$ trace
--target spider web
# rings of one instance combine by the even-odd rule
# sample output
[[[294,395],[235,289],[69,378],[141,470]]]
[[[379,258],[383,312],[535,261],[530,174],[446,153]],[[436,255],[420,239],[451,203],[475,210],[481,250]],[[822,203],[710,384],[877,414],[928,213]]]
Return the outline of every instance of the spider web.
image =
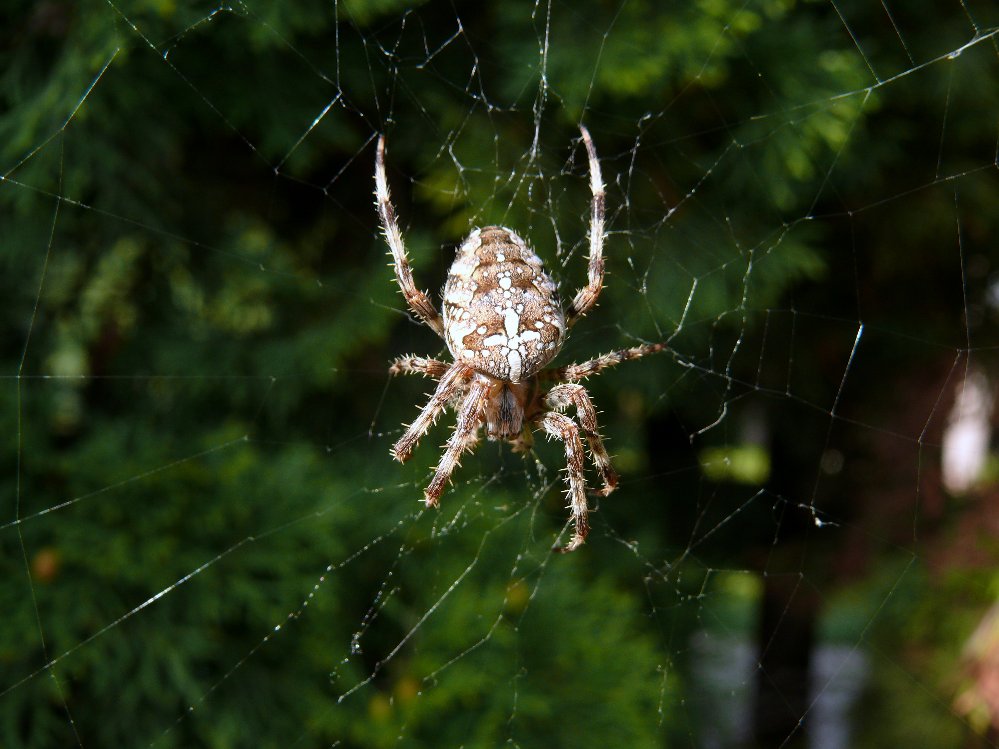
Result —
[[[0,191],[4,216],[5,508],[0,520],[4,565],[0,745],[498,746],[948,746],[975,739],[993,747],[999,711],[984,685],[996,669],[986,612],[995,597],[995,471],[988,453],[995,368],[999,16],[988,2],[762,2],[416,5],[388,0],[276,7],[266,4],[47,3],[20,7],[5,36]],[[404,467],[387,450],[426,399],[427,380],[388,377],[388,361],[399,355],[447,356],[434,334],[410,319],[392,279],[372,202],[374,140],[386,133],[388,176],[419,286],[439,290],[455,246],[472,227],[499,222],[529,239],[569,298],[585,279],[590,189],[578,122],[592,132],[607,186],[607,278],[598,307],[574,328],[558,364],[657,340],[670,349],[587,380],[622,485],[607,499],[591,498],[591,538],[571,556],[550,552],[567,533],[561,446],[540,441],[527,457],[484,441],[465,459],[438,511],[419,503],[454,414],[439,422]]]

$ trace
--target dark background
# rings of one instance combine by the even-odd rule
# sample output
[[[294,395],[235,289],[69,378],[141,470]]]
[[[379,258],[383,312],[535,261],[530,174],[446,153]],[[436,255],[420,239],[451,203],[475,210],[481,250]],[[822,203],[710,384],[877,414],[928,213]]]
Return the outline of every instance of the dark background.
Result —
[[[5,1],[0,26],[0,461],[0,746],[113,746],[484,746],[927,747],[996,745],[994,631],[985,615],[999,594],[996,471],[992,461],[966,492],[942,488],[940,447],[956,393],[976,377],[996,377],[999,180],[996,175],[999,13],[987,2],[422,2],[16,2]],[[585,280],[588,181],[578,122],[591,129],[608,185],[608,279],[598,307],[574,329],[559,364],[647,341],[668,340],[671,350],[589,380],[622,486],[596,509],[588,544],[567,557],[548,551],[565,526],[561,446],[540,440],[527,458],[489,442],[465,458],[438,512],[418,502],[454,416],[445,416],[404,467],[387,450],[426,399],[427,380],[388,378],[387,363],[399,354],[443,355],[439,339],[411,319],[393,281],[373,204],[374,139],[387,134],[389,181],[421,288],[440,289],[455,246],[472,227],[501,222],[527,236],[568,295]]]

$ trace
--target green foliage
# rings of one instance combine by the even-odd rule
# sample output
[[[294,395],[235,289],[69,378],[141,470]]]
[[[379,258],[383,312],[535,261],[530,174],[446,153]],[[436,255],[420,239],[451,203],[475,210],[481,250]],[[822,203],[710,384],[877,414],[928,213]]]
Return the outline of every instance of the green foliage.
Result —
[[[705,477],[693,452],[676,472],[647,432],[668,413],[693,434],[765,376],[758,338],[795,291],[826,284],[860,294],[867,280],[841,281],[846,246],[866,256],[872,286],[928,273],[909,251],[941,259],[924,237],[954,227],[953,204],[928,199],[920,221],[873,220],[864,239],[843,242],[842,225],[815,220],[905,193],[891,176],[929,143],[951,145],[941,175],[977,169],[994,148],[994,121],[964,115],[978,107],[995,112],[994,53],[983,43],[925,79],[874,88],[867,64],[827,6],[794,2],[580,3],[562,6],[426,2],[189,3],[130,1],[14,3],[0,42],[0,329],[3,516],[0,525],[0,746],[132,746],[635,746],[690,743],[698,730],[681,708],[690,690],[686,642],[707,620],[749,637],[757,587],[745,581],[773,535],[772,503],[735,502],[714,480],[766,481],[771,457],[734,434],[710,433],[704,455],[743,458],[740,466]],[[548,552],[564,518],[559,448],[542,444],[527,460],[485,444],[467,463],[438,513],[417,503],[446,428],[439,424],[406,467],[391,462],[387,447],[428,390],[426,381],[386,382],[386,362],[402,353],[438,354],[442,344],[407,318],[386,260],[371,201],[372,137],[388,133],[390,180],[419,280],[439,285],[455,242],[474,224],[500,222],[522,229],[567,288],[584,279],[589,190],[576,124],[582,119],[593,131],[608,187],[608,280],[598,310],[575,329],[564,360],[665,337],[676,351],[589,382],[625,482],[598,514],[586,551],[563,559]],[[828,375],[829,339],[803,337],[770,358],[821,370],[801,392],[828,413],[843,371]],[[995,228],[996,180],[972,176],[959,182],[969,230],[980,238]],[[965,23],[922,2],[923,23],[905,36],[915,47],[960,47]],[[933,314],[919,320],[875,308],[886,328],[938,341],[966,329],[928,302]],[[948,137],[912,124],[912,112],[948,101]],[[909,709],[905,686],[879,672],[891,709]],[[886,594],[878,587],[855,616],[872,620]],[[961,627],[939,636],[912,635],[952,646]],[[939,720],[925,734],[950,737],[954,727]],[[655,484],[667,474],[676,490],[665,500]],[[904,611],[921,608],[917,585]]]

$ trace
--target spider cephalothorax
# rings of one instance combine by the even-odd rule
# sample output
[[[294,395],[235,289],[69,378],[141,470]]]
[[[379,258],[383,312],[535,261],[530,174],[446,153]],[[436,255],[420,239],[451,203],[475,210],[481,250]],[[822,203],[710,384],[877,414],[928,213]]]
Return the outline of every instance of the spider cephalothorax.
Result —
[[[393,457],[403,463],[443,409],[451,405],[457,412],[457,424],[424,495],[428,506],[437,504],[462,452],[473,447],[483,423],[489,439],[509,441],[518,452],[530,448],[532,427],[538,427],[565,443],[569,502],[574,522],[574,537],[558,551],[571,551],[583,543],[588,532],[582,433],[602,480],[602,495],[615,489],[618,480],[598,432],[595,409],[580,380],[620,362],[662,350],[665,344],[649,344],[610,353],[586,362],[553,369],[544,369],[560,350],[568,328],[595,305],[603,282],[604,190],[595,149],[587,129],[580,127],[589,163],[592,196],[588,280],[564,312],[555,283],[545,271],[542,261],[513,230],[491,225],[472,231],[458,250],[443,291],[443,318],[425,293],[416,288],[388,190],[384,166],[384,137],[379,139],[376,158],[376,202],[401,291],[413,312],[445,341],[454,360],[452,364],[418,357],[402,357],[393,363],[390,373],[420,373],[438,380],[437,388],[419,415],[392,448]],[[574,407],[579,425],[562,412]],[[545,383],[555,383],[545,391]]]

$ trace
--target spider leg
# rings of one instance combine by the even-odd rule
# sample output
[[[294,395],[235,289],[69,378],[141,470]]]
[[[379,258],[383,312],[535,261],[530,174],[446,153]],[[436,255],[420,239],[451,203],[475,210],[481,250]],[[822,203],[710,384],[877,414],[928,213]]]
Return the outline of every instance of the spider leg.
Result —
[[[578,422],[587,440],[592,460],[600,473],[603,484],[602,495],[607,496],[617,487],[618,476],[613,467],[598,431],[597,414],[592,402],[584,387],[578,384],[566,383],[554,386],[545,397],[545,403],[559,412],[573,405],[576,409]]]
[[[567,415],[551,411],[545,413],[540,420],[540,426],[550,435],[563,441],[566,453],[569,507],[574,521],[574,533],[569,543],[563,547],[553,547],[554,551],[569,552],[582,545],[589,531],[585,490],[584,465],[584,453],[577,426]]]
[[[582,363],[576,363],[561,367],[543,371],[539,376],[543,379],[565,381],[571,382],[581,380],[596,374],[605,369],[623,362],[640,358],[666,349],[667,345],[663,343],[653,343],[608,353]]]
[[[392,255],[396,279],[403,295],[412,311],[443,339],[444,331],[442,319],[427,294],[416,287],[400,229],[395,216],[395,211],[390,199],[384,164],[385,138],[381,135],[377,144],[375,172],[376,191],[376,203],[383,231]]]
[[[465,397],[458,412],[456,425],[438,464],[433,478],[425,490],[425,500],[428,507],[437,505],[449,479],[458,464],[458,459],[464,451],[473,447],[477,441],[477,433],[482,420],[484,411],[483,406],[489,387],[487,381],[475,380],[470,384],[468,393]]]
[[[604,228],[605,212],[605,194],[600,167],[595,148],[588,130],[580,124],[580,129],[587,153],[589,165],[590,181],[592,196],[589,240],[588,281],[586,286],[579,290],[569,307],[567,315],[567,324],[571,326],[595,305],[602,287],[604,272],[603,245],[605,236]]]
[[[392,456],[401,463],[409,459],[418,441],[427,431],[440,413],[454,398],[457,392],[465,387],[465,381],[472,376],[474,370],[463,364],[454,364],[443,374],[434,393],[415,420],[411,423],[404,434],[391,449]]]
[[[389,369],[390,375],[411,374],[420,374],[435,379],[440,379],[447,371],[450,365],[438,360],[414,356],[404,356],[394,360]]]

